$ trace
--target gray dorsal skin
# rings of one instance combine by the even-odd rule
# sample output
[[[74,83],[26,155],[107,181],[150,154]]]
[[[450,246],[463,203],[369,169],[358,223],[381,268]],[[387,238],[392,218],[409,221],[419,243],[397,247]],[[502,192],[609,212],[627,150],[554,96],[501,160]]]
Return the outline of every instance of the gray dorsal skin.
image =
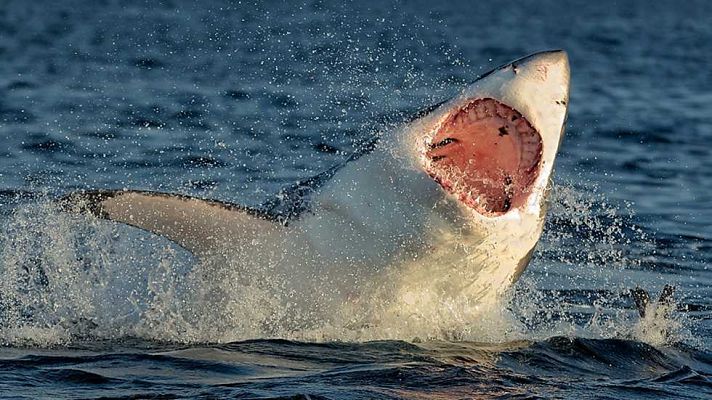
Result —
[[[569,77],[568,59],[564,51],[549,51],[528,56],[493,70],[464,89],[459,95],[428,110],[396,130],[384,133],[368,154],[355,154],[349,162],[286,190],[283,201],[273,201],[258,209],[184,196],[132,190],[75,192],[62,198],[66,209],[93,214],[98,217],[134,226],[165,237],[205,259],[217,255],[234,260],[239,267],[267,275],[284,275],[286,284],[303,291],[324,291],[328,284],[338,283],[335,293],[347,299],[357,287],[366,287],[375,275],[395,277],[387,294],[404,307],[422,309],[425,301],[437,302],[444,296],[460,296],[474,303],[494,298],[519,277],[528,263],[543,227],[548,187],[557,150],[562,138],[568,103]],[[498,108],[482,124],[503,120],[500,104],[515,125],[523,120],[538,134],[538,147],[518,147],[519,160],[536,158],[537,162],[521,173],[528,179],[522,193],[514,197],[507,187],[486,189],[494,193],[506,193],[505,208],[484,212],[481,205],[488,202],[472,188],[464,192],[458,180],[468,182],[466,177],[445,174],[436,163],[444,157],[429,154],[435,151],[449,151],[448,156],[478,158],[446,146],[458,141],[436,139],[458,117],[476,119],[475,107],[485,103]],[[530,140],[503,126],[494,133],[493,140]],[[496,185],[513,185],[510,176]]]

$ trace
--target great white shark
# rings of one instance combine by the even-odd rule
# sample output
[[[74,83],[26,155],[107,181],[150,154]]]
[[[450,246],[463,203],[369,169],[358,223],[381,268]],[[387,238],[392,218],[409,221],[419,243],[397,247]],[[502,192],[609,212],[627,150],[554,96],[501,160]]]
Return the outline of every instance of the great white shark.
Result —
[[[451,299],[465,299],[468,304],[483,305],[497,300],[524,272],[542,232],[554,163],[563,135],[568,108],[570,71],[565,51],[545,51],[505,64],[478,78],[452,99],[429,108],[401,126],[381,134],[368,151],[354,155],[345,163],[295,185],[261,207],[253,208],[219,201],[181,195],[133,190],[76,191],[62,199],[68,209],[137,227],[172,240],[201,259],[213,259],[228,263],[250,282],[279,282],[273,286],[285,291],[292,303],[317,304],[328,298],[344,302],[357,302],[365,296],[383,295],[403,313],[419,312],[428,307],[442,308]]]

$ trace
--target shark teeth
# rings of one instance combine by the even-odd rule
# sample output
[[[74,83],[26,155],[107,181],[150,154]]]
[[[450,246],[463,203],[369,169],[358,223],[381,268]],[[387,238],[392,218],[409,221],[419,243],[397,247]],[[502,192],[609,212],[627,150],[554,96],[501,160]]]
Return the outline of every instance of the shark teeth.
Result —
[[[524,203],[537,176],[542,152],[542,141],[540,135],[519,112],[502,103],[490,98],[476,99],[451,114],[433,136],[425,151],[427,171],[443,188],[456,195],[458,199],[484,215],[500,215]]]

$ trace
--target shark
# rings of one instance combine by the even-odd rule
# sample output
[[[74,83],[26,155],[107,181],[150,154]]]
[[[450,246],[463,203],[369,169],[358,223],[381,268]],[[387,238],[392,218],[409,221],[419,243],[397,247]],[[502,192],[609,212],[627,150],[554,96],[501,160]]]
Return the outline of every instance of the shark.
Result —
[[[67,210],[125,224],[168,238],[202,260],[212,260],[240,271],[239,276],[257,285],[266,281],[288,294],[287,300],[308,308],[327,301],[353,304],[375,296],[388,298],[402,316],[425,311],[441,312],[453,298],[477,306],[495,303],[524,272],[531,259],[543,229],[556,156],[563,138],[569,101],[570,67],[565,50],[543,51],[512,61],[478,77],[452,98],[421,111],[411,119],[380,134],[366,150],[354,154],[343,163],[293,185],[259,207],[246,207],[238,204],[183,195],[139,190],[77,190],[60,199]]]

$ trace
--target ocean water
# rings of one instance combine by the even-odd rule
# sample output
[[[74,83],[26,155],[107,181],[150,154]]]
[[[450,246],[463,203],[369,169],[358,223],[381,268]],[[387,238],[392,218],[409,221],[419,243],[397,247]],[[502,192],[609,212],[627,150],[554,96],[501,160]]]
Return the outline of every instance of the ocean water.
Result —
[[[0,273],[0,398],[290,398],[294,399],[607,398],[712,398],[712,175],[712,3],[704,1],[494,2],[355,2],[23,1],[5,0],[0,5]],[[571,59],[572,83],[567,132],[558,156],[555,182],[545,231],[530,266],[497,313],[473,321],[453,315],[448,330],[409,331],[328,325],[292,330],[264,323],[280,309],[252,287],[234,287],[223,304],[188,296],[192,291],[212,291],[219,282],[201,281],[195,259],[166,240],[130,228],[60,212],[51,199],[81,188],[133,188],[187,194],[256,206],[276,195],[280,189],[339,163],[381,131],[396,125],[417,111],[448,98],[487,70],[534,51],[564,48]],[[675,286],[674,301],[640,319],[628,290],[640,286],[656,298],[666,284]],[[401,321],[382,321],[386,328]]]

